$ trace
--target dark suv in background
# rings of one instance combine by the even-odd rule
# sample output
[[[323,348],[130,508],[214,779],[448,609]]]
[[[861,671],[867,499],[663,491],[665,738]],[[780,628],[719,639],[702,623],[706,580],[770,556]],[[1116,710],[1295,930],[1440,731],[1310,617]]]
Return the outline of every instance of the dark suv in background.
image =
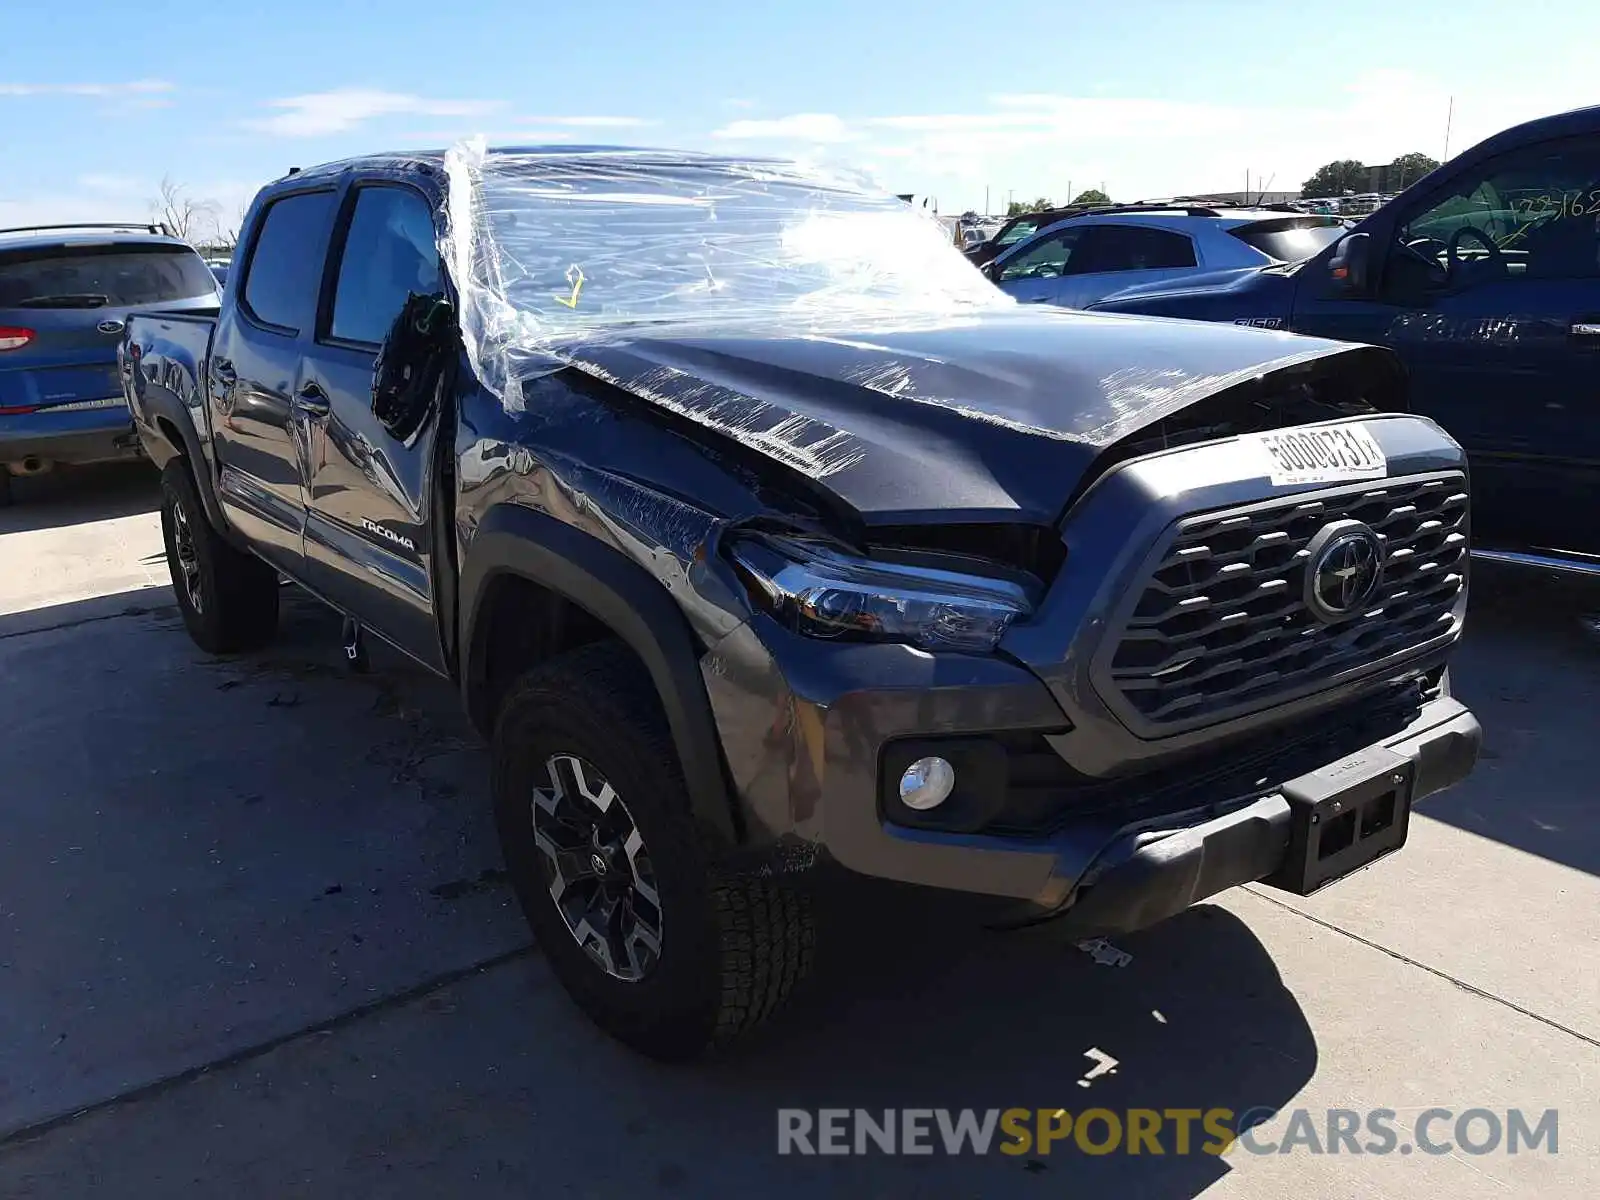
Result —
[[[158,225],[117,225],[69,225],[0,230],[0,506],[9,501],[11,476],[39,474],[59,464],[84,464],[138,457],[142,452],[122,395],[115,355],[130,310],[142,307],[201,309],[217,305],[218,285],[197,251]]]

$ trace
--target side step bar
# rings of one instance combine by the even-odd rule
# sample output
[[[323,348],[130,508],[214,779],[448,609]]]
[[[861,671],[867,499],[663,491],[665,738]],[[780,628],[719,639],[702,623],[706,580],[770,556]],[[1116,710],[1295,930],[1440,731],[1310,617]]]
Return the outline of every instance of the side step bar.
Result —
[[[1474,559],[1585,576],[1600,577],[1600,557],[1565,552],[1544,550],[1524,552],[1488,549],[1473,549],[1470,554]]]

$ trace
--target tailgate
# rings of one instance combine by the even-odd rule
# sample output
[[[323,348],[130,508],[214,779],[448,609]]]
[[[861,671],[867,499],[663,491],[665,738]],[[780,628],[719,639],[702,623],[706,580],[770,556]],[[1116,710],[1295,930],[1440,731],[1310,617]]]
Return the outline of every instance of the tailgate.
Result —
[[[121,396],[116,368],[116,352],[126,313],[103,309],[40,310],[0,308],[0,339],[21,344],[0,352],[0,413],[66,405],[83,405]]]

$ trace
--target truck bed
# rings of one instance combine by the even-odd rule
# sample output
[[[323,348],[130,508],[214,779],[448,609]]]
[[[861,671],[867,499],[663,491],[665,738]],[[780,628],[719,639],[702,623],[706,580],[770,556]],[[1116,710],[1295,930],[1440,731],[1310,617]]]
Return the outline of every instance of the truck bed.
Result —
[[[128,407],[137,427],[145,434],[157,433],[168,442],[187,424],[198,435],[199,445],[188,450],[209,451],[209,420],[206,408],[206,365],[219,312],[216,306],[199,309],[139,312],[129,317],[118,353],[119,373]],[[187,410],[187,422],[177,421],[175,405]],[[163,421],[174,428],[162,431]]]

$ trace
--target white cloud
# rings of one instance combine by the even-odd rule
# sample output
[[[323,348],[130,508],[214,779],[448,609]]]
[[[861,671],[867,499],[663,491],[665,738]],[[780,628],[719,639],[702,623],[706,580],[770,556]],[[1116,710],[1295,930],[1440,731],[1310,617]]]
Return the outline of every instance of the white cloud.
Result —
[[[576,116],[538,116],[519,118],[531,125],[546,125],[593,128],[620,128],[645,126],[657,124],[654,120],[631,116],[588,115]]]
[[[772,143],[781,152],[794,153],[803,146],[824,143],[852,158],[874,161],[892,172],[891,189],[939,196],[941,210],[980,205],[989,187],[991,204],[1003,206],[1004,193],[1059,198],[1103,183],[1117,200],[1243,188],[1247,169],[1254,188],[1269,178],[1274,189],[1295,190],[1320,164],[1343,157],[1378,164],[1415,149],[1440,157],[1452,89],[1433,79],[1403,71],[1380,71],[1352,78],[1343,89],[1311,89],[1299,97],[1274,96],[1267,102],[1231,104],[1151,98],[1031,93],[995,95],[980,111],[870,114],[854,117],[810,113],[764,120],[736,120],[710,136]],[[1521,87],[1502,95],[1478,86],[1469,95],[1457,89],[1450,146],[1455,152],[1512,123],[1586,103],[1581,81],[1557,83],[1533,96]]]
[[[464,127],[451,129],[443,128],[407,132],[400,135],[403,139],[416,145],[434,147],[453,144],[466,138],[482,137],[489,146],[533,146],[549,143],[558,143],[573,140],[574,134],[569,130],[533,129],[486,130]]]
[[[174,91],[175,85],[164,80],[147,79],[117,83],[60,83],[52,84],[0,83],[0,96],[27,97],[44,96],[110,97],[129,96],[147,96]]]
[[[141,193],[145,186],[142,181],[132,176],[101,173],[90,173],[79,176],[77,181],[80,186],[89,191],[103,195],[122,196]]]
[[[257,131],[283,137],[312,137],[342,133],[374,118],[395,115],[421,115],[445,117],[468,117],[488,114],[504,107],[503,102],[436,100],[410,94],[358,88],[346,88],[332,91],[294,96],[272,101],[270,107],[281,110],[277,115],[246,121],[246,126]]]
[[[161,185],[161,178],[89,173],[76,178],[72,186],[0,195],[0,228],[8,227],[76,222],[128,221],[137,223],[153,219]],[[184,194],[204,208],[199,235],[208,238],[236,227],[242,210],[266,179],[255,181],[230,178],[214,178],[195,182],[179,181]]]
[[[858,139],[861,135],[837,115],[824,113],[803,113],[775,119],[744,119],[735,121],[713,132],[711,136],[718,139],[803,141],[814,143],[836,143]]]

